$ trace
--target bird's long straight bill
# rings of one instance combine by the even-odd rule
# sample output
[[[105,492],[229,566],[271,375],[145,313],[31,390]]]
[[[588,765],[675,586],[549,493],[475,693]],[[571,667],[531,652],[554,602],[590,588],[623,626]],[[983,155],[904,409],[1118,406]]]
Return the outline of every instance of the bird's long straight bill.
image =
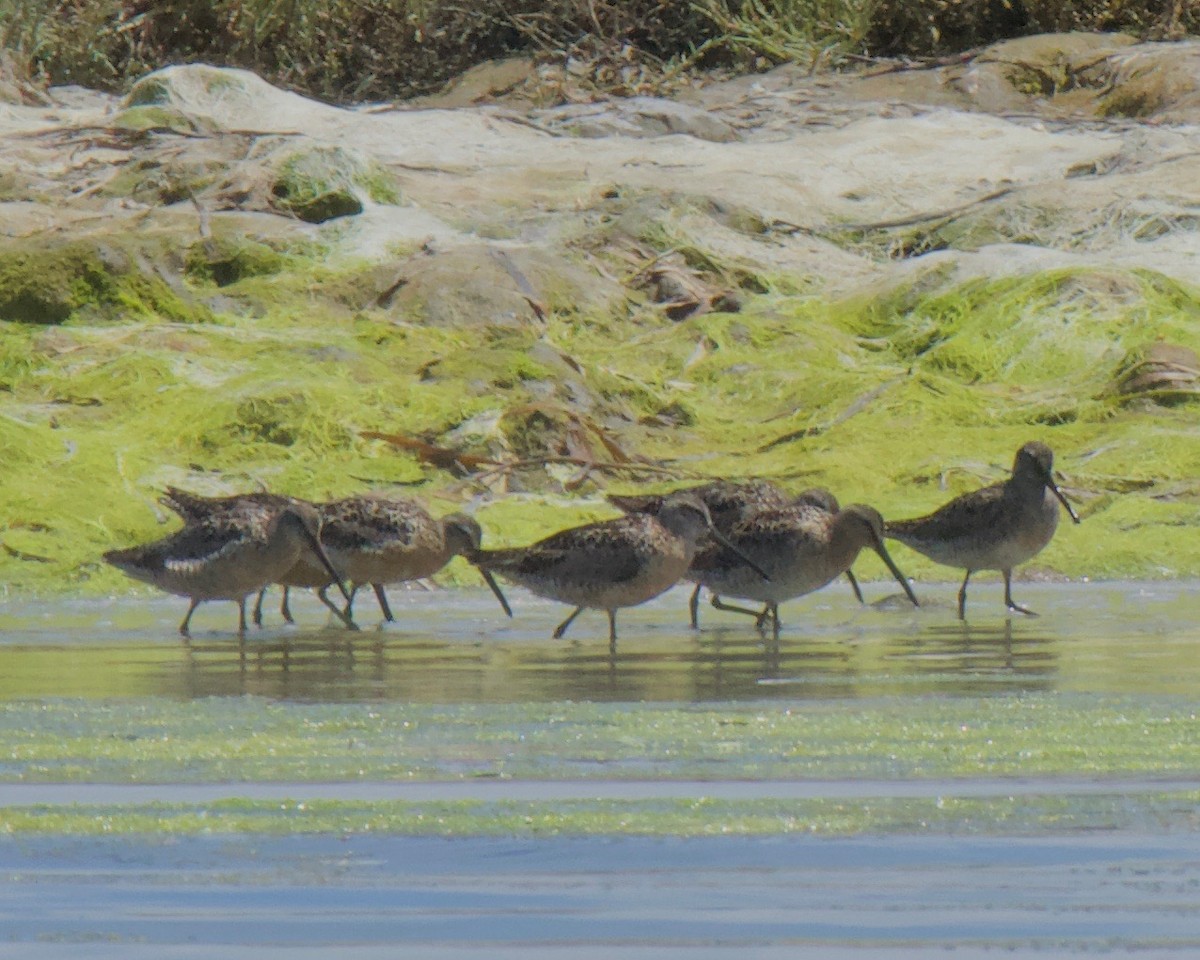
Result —
[[[1051,479],[1048,485],[1050,489],[1062,504],[1067,511],[1074,523],[1078,524],[1081,522],[1079,517],[1063,493]]]
[[[500,604],[503,610],[509,618],[513,617],[512,611],[507,601],[498,584],[491,573],[481,567],[478,567],[479,572]]]
[[[763,581],[770,582],[771,578],[762,568],[737,547],[716,530],[710,527],[709,532],[713,539],[723,547],[730,551],[749,567],[762,577]]]
[[[896,565],[888,553],[882,542],[875,544],[875,550],[887,566],[897,581],[902,587],[913,605],[919,607],[919,602],[908,580]]]
[[[348,605],[352,603],[352,598],[341,578],[333,566],[319,541],[306,527],[302,525],[304,535],[317,558],[336,584]]]

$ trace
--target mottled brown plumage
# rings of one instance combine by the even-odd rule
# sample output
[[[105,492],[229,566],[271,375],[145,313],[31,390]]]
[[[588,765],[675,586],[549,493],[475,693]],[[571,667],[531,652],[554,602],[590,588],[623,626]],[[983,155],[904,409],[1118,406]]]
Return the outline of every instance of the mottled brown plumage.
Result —
[[[810,505],[835,514],[839,509],[839,503],[832,493],[822,488],[810,488],[793,498],[770,482],[762,480],[739,482],[717,480],[679,491],[697,497],[709,510],[714,530],[727,536],[735,524],[760,511],[783,508],[792,505]],[[668,494],[624,495],[609,494],[607,499],[624,512],[657,513]],[[696,572],[696,559],[684,578],[697,582],[689,600],[690,626],[698,630],[699,598],[705,585]],[[705,535],[698,544],[697,554],[700,558],[722,549],[711,537]],[[862,593],[852,572],[846,569],[845,574],[859,602],[863,602]],[[718,593],[712,593],[711,604],[718,609],[743,610],[723,603]]]
[[[735,522],[751,511],[785,506],[791,501],[786,493],[768,481],[756,480],[741,482],[717,480],[673,492],[689,494],[702,501],[708,509],[714,529],[724,532]],[[656,514],[671,494],[607,494],[608,501],[625,513],[641,513]]]
[[[191,616],[198,604],[208,600],[233,600],[239,605],[239,634],[246,629],[245,602],[247,596],[286,573],[302,555],[311,554],[349,599],[319,540],[320,519],[315,508],[306,502],[270,495],[253,495],[224,503],[220,510],[192,519],[183,529],[161,540],[138,547],[106,552],[104,559],[132,577],[192,600],[179,633],[188,636]]]
[[[605,609],[609,620],[611,642],[616,642],[615,610],[647,602],[677,583],[688,569],[699,539],[711,528],[711,519],[703,503],[691,495],[679,494],[666,497],[656,514],[638,513],[564,530],[527,547],[479,551],[470,558],[481,568],[508,578],[538,595],[572,605],[577,609],[556,628],[553,636],[560,639],[576,616],[585,608]]]
[[[205,496],[168,485],[158,499],[161,504],[174,512],[188,524],[199,522],[215,516],[236,516],[248,504],[280,509],[297,502],[309,502],[292,497],[262,491],[214,497]]]
[[[292,622],[289,606],[289,587],[314,588],[320,600],[352,629],[352,598],[364,583],[372,586],[386,620],[395,621],[383,585],[428,577],[440,570],[452,557],[479,550],[482,532],[476,520],[458,513],[437,521],[416,500],[367,494],[316,505],[321,521],[321,542],[336,571],[352,585],[345,610],[339,610],[326,595],[333,582],[327,570],[310,556],[301,555],[295,565],[275,582],[284,586],[281,611],[286,622]],[[169,487],[160,501],[187,519],[218,515],[236,508],[242,501],[270,503],[287,499],[263,492],[210,499]],[[486,572],[484,578],[508,615],[512,614],[495,581]],[[261,625],[264,588],[259,594],[253,621]]]
[[[728,534],[729,543],[740,551],[740,555],[720,547],[706,550],[694,557],[691,576],[715,594],[761,601],[766,605],[760,613],[714,601],[716,607],[755,615],[761,627],[769,618],[777,635],[780,627],[778,603],[813,592],[849,570],[863,547],[875,549],[915,606],[918,602],[906,579],[893,562],[883,544],[883,520],[874,508],[856,504],[832,513],[827,499],[819,495],[781,508],[757,511],[734,524]],[[766,573],[766,581],[746,567],[743,557],[751,560]]]
[[[159,499],[160,503],[173,511],[188,523],[211,522],[234,516],[248,504],[278,506],[297,501],[297,499],[266,492],[241,493],[227,496],[208,497],[168,485]],[[357,629],[348,612],[341,609],[328,597],[328,588],[336,582],[319,562],[301,555],[292,569],[298,572],[289,585],[314,588],[320,601],[349,629]],[[261,626],[263,621],[263,603],[270,582],[258,590],[252,617],[255,626]],[[287,624],[295,623],[290,611],[288,586],[284,585],[281,612]],[[313,504],[314,508],[320,516],[321,505]],[[347,601],[354,595],[352,590]]]
[[[1000,570],[1004,576],[1006,606],[1011,610],[1033,616],[1033,612],[1015,603],[1011,596],[1011,570],[1032,558],[1050,542],[1057,528],[1060,502],[1076,524],[1080,519],[1053,480],[1053,452],[1041,442],[1029,442],[1016,453],[1011,477],[1002,482],[959,496],[925,517],[886,523],[885,534],[939,563],[967,570],[958,595],[958,618],[965,619],[966,587],[972,573],[978,570]]]
[[[372,584],[386,621],[394,620],[383,585],[430,577],[441,569],[456,555],[471,555],[481,548],[482,530],[474,519],[460,513],[436,520],[415,500],[377,495],[363,495],[330,502],[320,506],[322,521],[322,542],[334,566],[351,584],[351,598],[362,584]],[[322,580],[322,570],[304,557],[280,582],[291,586],[326,587],[329,580]],[[511,616],[511,611],[496,582],[487,571],[480,571],[507,615]],[[345,613],[350,617],[352,605],[348,603]]]

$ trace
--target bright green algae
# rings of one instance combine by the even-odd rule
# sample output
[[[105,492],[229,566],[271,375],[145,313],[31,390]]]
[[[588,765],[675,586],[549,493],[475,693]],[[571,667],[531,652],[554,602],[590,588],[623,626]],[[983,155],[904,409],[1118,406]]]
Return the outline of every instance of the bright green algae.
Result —
[[[1192,829],[1199,794],[1164,783],[1161,791],[1122,792],[1127,780],[1190,776],[1200,769],[1200,718],[1182,699],[1030,695],[978,700],[931,698],[828,702],[789,706],[771,703],[695,707],[587,703],[424,707],[391,703],[352,706],[274,703],[247,698],[190,701],[9,703],[0,712],[0,775],[10,782],[80,782],[118,782],[225,783],[231,799],[203,803],[167,802],[41,804],[0,808],[0,831],[12,833],[234,833],[381,832],[454,836],[587,834],[714,835],[909,833],[1035,833],[1068,829]],[[650,774],[658,781],[878,781],[880,795],[866,798],[705,798],[702,786],[693,799],[647,796],[622,799],[454,799],[409,800],[353,799],[353,782],[450,782],[466,780],[643,780]],[[293,800],[237,799],[238,783],[287,782]],[[1107,784],[1109,789],[1039,793],[1018,784],[1019,777]],[[1012,796],[956,796],[957,784],[1015,777]],[[305,783],[347,782],[347,800],[305,799]],[[937,797],[888,796],[886,783],[939,783]]]
[[[173,835],[209,833],[289,834],[302,833],[395,833],[409,835],[464,836],[645,835],[668,836],[715,836],[801,834],[836,836],[864,834],[925,834],[1030,835],[1075,830],[1193,829],[1200,792],[1172,791],[1140,796],[1103,796],[955,798],[950,790],[945,797],[918,799],[881,797],[869,800],[722,800],[710,798],[615,801],[597,800],[534,802],[437,801],[433,802],[292,800],[288,801],[225,800],[209,804],[152,804],[111,807],[84,804],[0,809],[0,832],[16,835],[38,833],[97,835],[119,833]]]
[[[1200,770],[1200,722],[1193,704],[1180,698],[1030,694],[992,698],[891,698],[794,704],[754,703],[708,707],[585,703],[428,706],[388,702],[365,705],[279,703],[251,698],[212,698],[183,702],[149,699],[134,703],[78,701],[12,702],[0,705],[0,779],[10,782],[257,782],[385,780],[408,782],[484,778],[629,780],[634,779],[921,779],[1035,776],[1107,778],[1192,775]]]
[[[1019,444],[1036,437],[1049,441],[1086,522],[1061,531],[1032,569],[1075,577],[1182,577],[1200,574],[1200,538],[1196,537],[1200,439],[1191,402],[1127,398],[1114,385],[1132,355],[1158,339],[1200,349],[1200,299],[1195,291],[1147,272],[1063,271],[969,284],[930,294],[914,289],[838,303],[781,291],[753,297],[740,314],[708,314],[673,324],[647,308],[622,317],[581,314],[564,305],[541,330],[492,327],[436,328],[399,321],[362,302],[370,268],[333,270],[291,255],[252,269],[222,266],[223,276],[243,277],[220,290],[249,313],[189,308],[202,322],[179,322],[145,299],[118,321],[92,325],[83,306],[56,327],[0,322],[0,444],[6,453],[0,495],[7,507],[0,575],[11,590],[47,592],[128,590],[126,579],[97,561],[104,549],[147,540],[174,529],[153,501],[164,483],[196,484],[202,470],[222,489],[270,489],[324,498],[400,482],[445,513],[480,491],[362,432],[397,432],[495,454],[470,424],[500,424],[518,447],[525,441],[509,413],[535,401],[584,412],[629,450],[668,465],[681,483],[697,475],[773,476],[793,488],[825,484],[845,502],[870,502],[888,516],[918,515],[957,493],[1003,477]],[[517,543],[598,514],[592,482],[567,494],[560,485],[577,474],[568,466],[532,479],[556,507],[493,498],[477,511],[489,542]],[[911,576],[944,578],[953,574],[905,551],[901,564]],[[664,483],[664,476],[651,472],[607,479],[620,490]],[[192,278],[197,296],[211,294],[201,270]],[[864,557],[866,576],[886,575],[872,558]],[[578,369],[548,360],[566,356]]]

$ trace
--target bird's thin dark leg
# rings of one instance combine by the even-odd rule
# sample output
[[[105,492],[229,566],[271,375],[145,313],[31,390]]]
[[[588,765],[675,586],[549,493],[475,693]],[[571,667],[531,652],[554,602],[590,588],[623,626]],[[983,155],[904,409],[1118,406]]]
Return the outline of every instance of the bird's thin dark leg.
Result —
[[[556,629],[553,634],[553,639],[561,639],[570,625],[574,620],[582,611],[584,607],[577,607]]]
[[[615,609],[611,609],[607,611],[610,630],[609,639],[613,649],[615,650],[615,646],[617,639]]]
[[[244,637],[247,631],[246,604],[246,597],[242,597],[237,600],[239,612],[239,621],[238,632],[239,636]]]
[[[698,611],[700,595],[702,588],[700,584],[697,584],[689,600],[690,625],[692,629],[699,629],[698,618]]]
[[[965,621],[965,614],[966,592],[969,579],[972,571],[968,568],[958,594],[958,618]]]
[[[479,567],[479,571],[482,577],[508,617],[512,618],[513,614],[510,606],[507,600],[491,572]]]
[[[194,611],[201,602],[197,599],[192,598],[188,610],[179,628],[179,633],[184,637],[190,637],[190,620]]]
[[[710,603],[716,609],[731,612],[741,613],[755,617],[756,619],[762,616],[764,612],[757,611],[746,608],[724,603],[719,596],[715,595],[711,599]]]
[[[394,622],[394,617],[391,610],[382,584],[378,583],[372,585],[380,607],[387,622]]]
[[[350,604],[348,604],[345,610],[340,609],[327,595],[328,585],[320,588],[316,591],[318,597],[321,601],[343,624],[349,630],[356,631],[359,629],[352,619],[350,608]],[[353,596],[353,590],[350,595]]]
[[[261,628],[263,621],[263,605],[265,596],[268,588],[264,586],[258,592],[253,612],[252,620],[255,626]]]
[[[861,604],[865,603],[863,595],[859,585],[851,570],[847,570],[845,575],[859,603]]]
[[[1011,596],[1011,569],[1006,569],[1002,571],[1005,585],[1005,602],[1008,609],[1017,612],[1030,616],[1039,616],[1035,612],[1017,604],[1013,600]]]
[[[295,622],[290,610],[290,589],[287,585],[283,585],[282,590],[282,596],[280,612],[283,618],[287,624],[293,624]]]
[[[772,624],[772,639],[778,640],[780,632],[780,623],[778,609],[778,603],[769,601],[765,605],[763,611],[756,616],[756,626],[761,632],[765,627],[767,621],[770,620]]]

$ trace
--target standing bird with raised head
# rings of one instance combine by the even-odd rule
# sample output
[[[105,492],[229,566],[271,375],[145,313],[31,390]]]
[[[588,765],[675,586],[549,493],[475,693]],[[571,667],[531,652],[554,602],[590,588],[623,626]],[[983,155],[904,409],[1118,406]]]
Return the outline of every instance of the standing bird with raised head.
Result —
[[[1037,615],[1014,602],[1011,595],[1011,571],[1037,554],[1050,542],[1058,526],[1060,502],[1076,525],[1081,521],[1053,479],[1053,453],[1047,445],[1037,441],[1024,444],[1017,452],[1010,477],[1005,481],[956,497],[928,516],[886,523],[885,534],[939,563],[966,570],[958,596],[958,618],[965,619],[966,589],[971,575],[978,570],[999,570],[1004,577],[1006,607],[1010,610],[1028,615]]]

